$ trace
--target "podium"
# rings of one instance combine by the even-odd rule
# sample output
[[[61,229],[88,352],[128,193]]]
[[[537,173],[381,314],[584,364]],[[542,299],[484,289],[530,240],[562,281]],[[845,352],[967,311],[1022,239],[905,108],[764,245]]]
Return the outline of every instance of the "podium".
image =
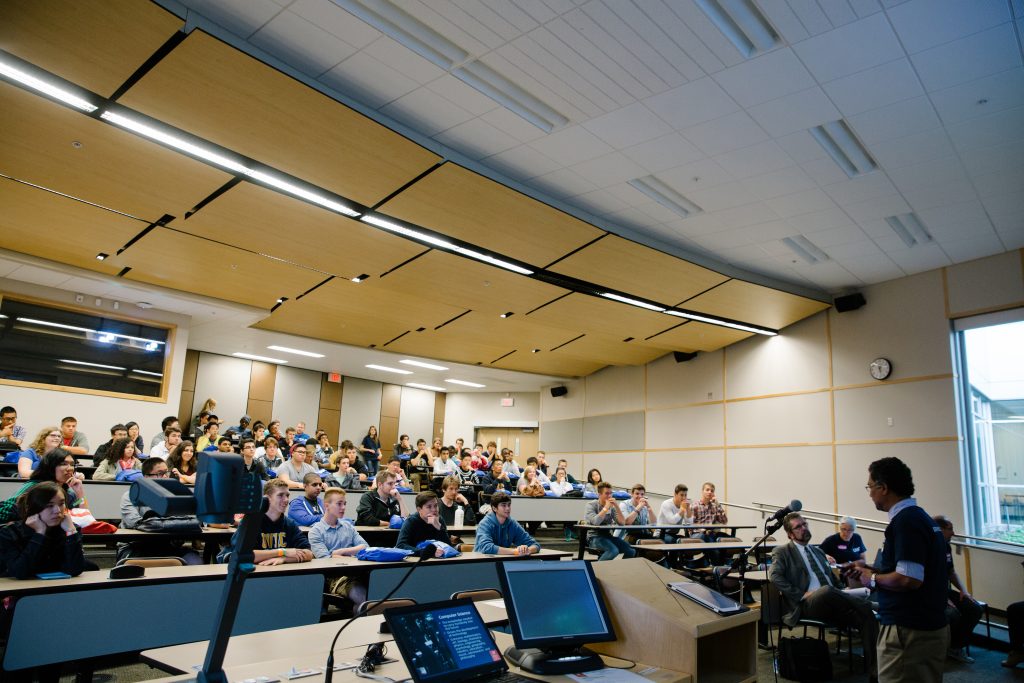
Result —
[[[753,609],[724,617],[668,589],[666,584],[682,580],[680,575],[642,558],[593,563],[618,639],[612,642],[587,645],[593,651],[666,669],[690,673],[694,683],[738,683],[757,680],[756,659],[758,610]]]

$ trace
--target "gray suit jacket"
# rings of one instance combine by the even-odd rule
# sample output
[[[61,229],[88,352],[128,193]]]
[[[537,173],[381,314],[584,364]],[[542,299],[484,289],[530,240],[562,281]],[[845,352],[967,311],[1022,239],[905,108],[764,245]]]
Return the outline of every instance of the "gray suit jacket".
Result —
[[[786,611],[781,618],[787,626],[794,626],[801,618],[801,601],[810,583],[810,575],[795,543],[791,541],[785,545],[776,547],[772,554],[772,561],[770,571],[770,580],[778,589],[784,598]],[[807,549],[813,552],[821,564],[824,571],[828,572],[828,564],[823,552],[815,546],[808,545]]]

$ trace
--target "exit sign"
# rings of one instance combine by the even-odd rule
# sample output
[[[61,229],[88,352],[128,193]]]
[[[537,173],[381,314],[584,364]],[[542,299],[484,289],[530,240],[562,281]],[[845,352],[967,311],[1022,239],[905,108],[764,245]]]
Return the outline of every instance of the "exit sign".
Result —
[[[500,398],[500,407],[514,407],[514,398],[510,397],[505,398]]]
[[[327,381],[333,383],[341,383],[342,377],[340,373],[332,372],[328,374]]]

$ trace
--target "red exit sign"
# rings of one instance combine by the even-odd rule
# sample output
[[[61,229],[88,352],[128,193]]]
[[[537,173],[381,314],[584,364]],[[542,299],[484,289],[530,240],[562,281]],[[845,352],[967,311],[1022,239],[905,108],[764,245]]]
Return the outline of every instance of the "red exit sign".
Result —
[[[341,383],[342,377],[340,373],[332,372],[328,374],[327,381],[334,383]]]

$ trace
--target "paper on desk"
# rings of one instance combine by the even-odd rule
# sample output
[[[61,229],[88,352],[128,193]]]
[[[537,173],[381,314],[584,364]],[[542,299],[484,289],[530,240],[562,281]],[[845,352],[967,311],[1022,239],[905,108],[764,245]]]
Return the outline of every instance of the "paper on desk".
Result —
[[[505,609],[506,605],[504,599],[491,599],[493,600],[480,601],[480,604],[491,606],[497,608]]]
[[[599,681],[602,683],[637,683],[641,682],[645,683],[649,683],[648,679],[634,672],[624,669],[607,667],[599,670],[575,674],[566,674],[566,677],[574,681]]]

